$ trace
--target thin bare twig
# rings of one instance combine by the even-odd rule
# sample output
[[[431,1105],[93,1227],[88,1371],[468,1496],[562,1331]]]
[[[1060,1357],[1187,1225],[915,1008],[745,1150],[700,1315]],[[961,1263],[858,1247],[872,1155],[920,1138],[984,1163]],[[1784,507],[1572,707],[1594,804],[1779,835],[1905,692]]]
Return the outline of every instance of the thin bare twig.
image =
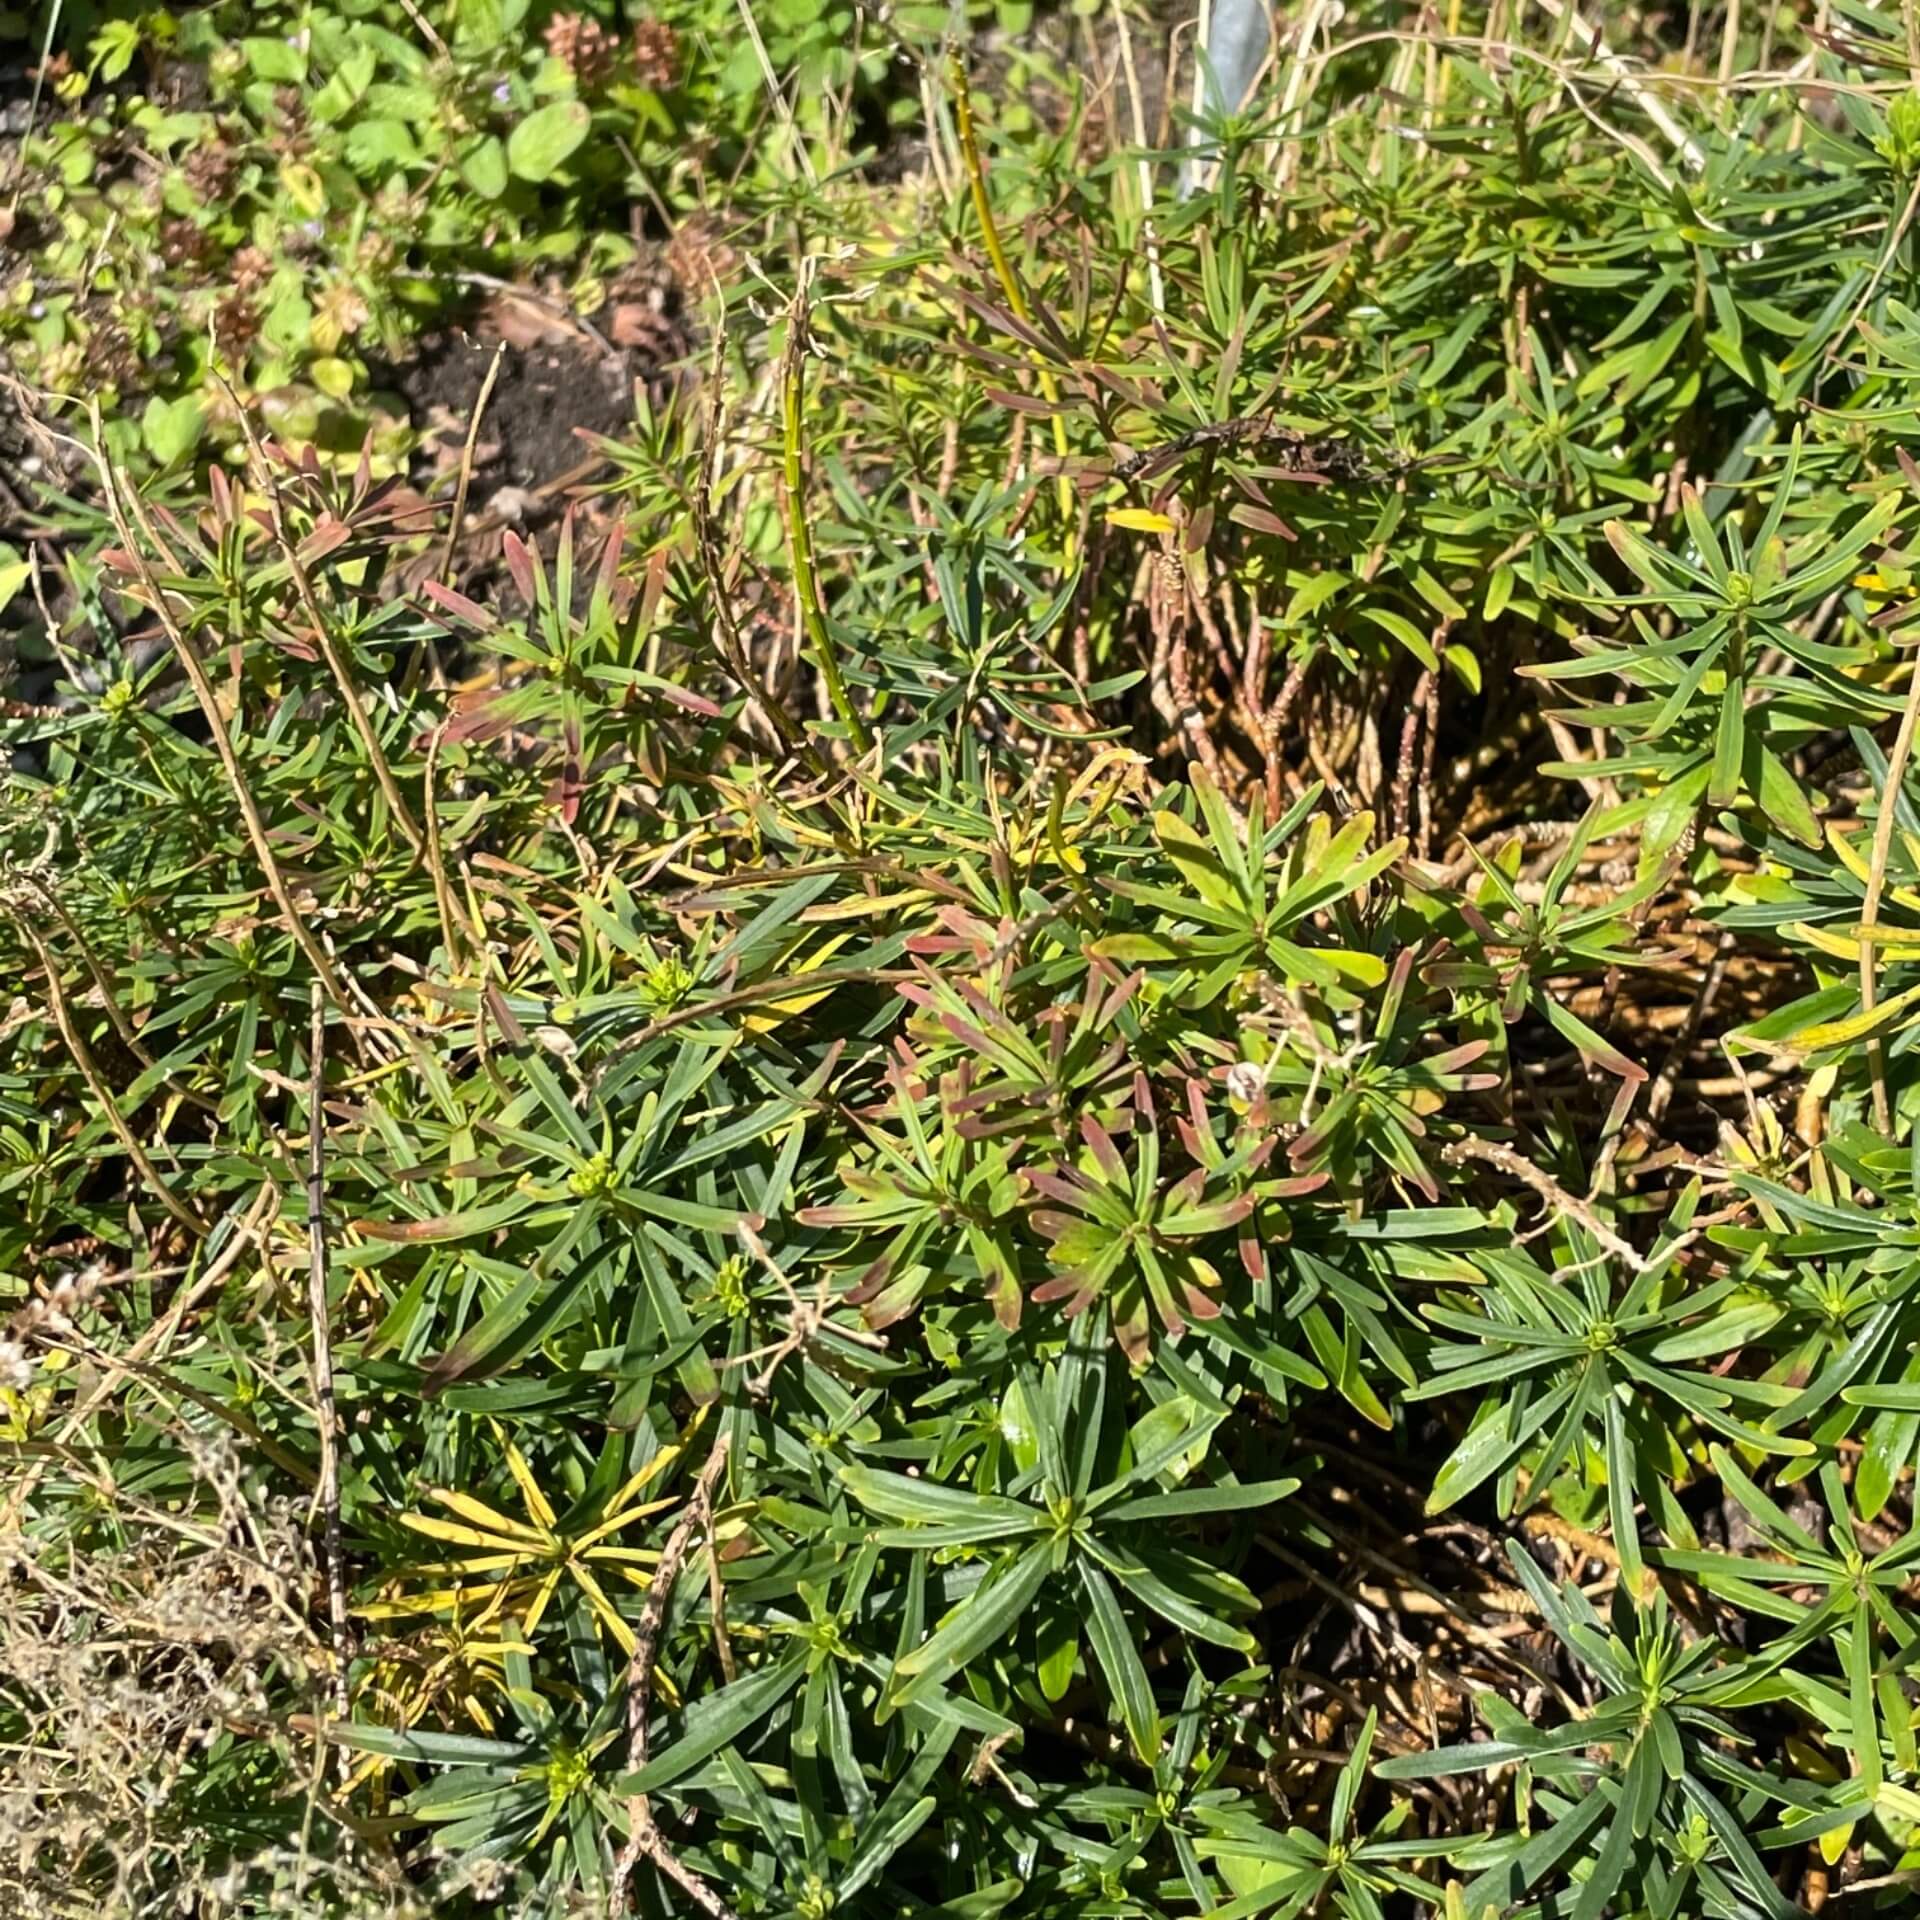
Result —
[[[820,595],[806,491],[805,446],[805,366],[809,348],[809,289],[813,262],[803,260],[787,312],[787,337],[780,365],[786,519],[796,607],[834,713],[846,729],[856,754],[871,752],[872,736],[852,703]]]
[[[288,525],[283,495],[266,452],[255,434],[246,407],[236,405],[236,416],[266,496],[274,540],[287,566],[299,600],[313,626],[315,642],[363,748],[396,827],[417,855],[423,848],[422,836],[401,793],[376,731],[330,625],[319,604],[311,576],[300,553],[300,544]]]
[[[1138,151],[1137,166],[1141,199],[1141,220],[1147,260],[1149,294],[1154,313],[1164,319],[1165,296],[1158,243],[1153,220],[1154,184],[1148,137],[1133,45],[1124,6],[1115,0],[1111,9],[1126,86],[1134,144]]]
[[[161,1359],[190,1312],[203,1299],[221,1285],[248,1249],[264,1247],[266,1231],[278,1213],[280,1190],[277,1180],[268,1176],[245,1213],[236,1222],[227,1243],[195,1279],[178,1294],[162,1317],[152,1322],[121,1358],[132,1364],[152,1355]],[[107,1397],[111,1385],[100,1381],[84,1401],[69,1414],[58,1439],[69,1442]]]
[[[723,1364],[740,1367],[767,1356],[769,1362],[749,1384],[749,1391],[756,1399],[765,1398],[782,1363],[819,1336],[828,1327],[831,1301],[831,1273],[824,1267],[812,1300],[803,1299],[782,1266],[776,1261],[755,1229],[743,1219],[738,1226],[739,1235],[748,1249],[783,1289],[788,1307],[788,1329],[779,1341],[737,1356]],[[872,1350],[883,1351],[886,1340],[866,1329],[838,1328],[843,1336]]]
[[[144,1069],[158,1073],[158,1064],[145,1047],[118,1001],[114,988],[83,929],[70,913],[60,895],[43,874],[31,872],[25,876],[37,890],[46,905],[75,946],[94,984],[96,996],[122,1044]],[[170,1074],[161,1074],[160,1083],[182,1101],[210,1113],[217,1110],[217,1103],[177,1082]]]
[[[242,816],[252,850],[287,929],[336,1004],[349,1011],[349,999],[329,957],[299,913],[229,735],[228,722],[197,653],[174,614],[153,569],[144,541],[158,544],[150,521],[132,489],[125,489],[104,452],[90,450],[99,464],[104,495],[124,552],[190,684]],[[103,444],[97,403],[91,421],[96,448]]]
[[[459,976],[463,949],[458,916],[445,864],[439,823],[435,776],[449,721],[443,719],[429,735],[423,778],[423,810],[426,837],[425,860],[433,884],[437,914],[440,921],[449,977]]]
[[[1882,279],[1895,256],[1920,206],[1920,177],[1916,179],[1891,229],[1867,283],[1856,301],[1844,327],[1835,333],[1826,353],[1828,360],[1837,357],[1841,342],[1850,337],[1875,297]]]
[[[1676,1088],[1678,1074],[1697,1037],[1703,1017],[1710,1010],[1724,980],[1734,948],[1732,936],[1722,932],[1711,961],[1701,972],[1684,1018],[1669,1047],[1666,1055],[1649,1088],[1646,1110],[1648,1120],[1656,1124],[1663,1119]]]
[[[171,1217],[198,1238],[211,1232],[211,1223],[175,1192],[126,1122],[117,1102],[74,1019],[60,979],[59,965],[24,912],[15,911],[13,918],[40,963],[46,985],[48,1004],[60,1034],[103,1115],[139,1173]]]
[[[1473,1135],[1443,1146],[1440,1157],[1454,1166],[1472,1160],[1495,1168],[1526,1185],[1569,1218],[1581,1225],[1605,1250],[1628,1263],[1637,1272],[1645,1262],[1637,1249],[1605,1222],[1587,1202],[1567,1191],[1560,1183],[1511,1147]]]
[[[637,1773],[648,1765],[654,1665],[675,1585],[697,1533],[711,1533],[713,1496],[726,1463],[730,1438],[723,1429],[699,1475],[685,1510],[663,1548],[639,1623],[629,1667],[628,1714],[628,1768]],[[624,1911],[633,1869],[643,1857],[676,1885],[708,1920],[738,1920],[725,1900],[699,1875],[677,1858],[653,1819],[649,1795],[636,1792],[628,1801],[629,1836],[616,1862],[609,1912]]]
[[[27,561],[32,594],[43,623],[46,641],[74,688],[84,688],[88,684],[86,668],[65,645],[60,624],[51,610],[45,591],[42,566],[38,546],[30,541],[27,548]]]
[[[725,426],[725,330],[717,325],[708,385],[709,408],[692,513],[698,550],[712,598],[717,644],[729,672],[758,708],[786,748],[801,755],[819,772],[831,771],[800,726],[758,675],[734,610],[721,539],[712,511]]]
[[[59,30],[65,0],[52,0],[45,23],[39,59],[35,67],[26,121],[9,170],[9,198],[5,213],[5,228],[10,230],[15,222],[25,181],[29,149],[36,126],[45,83],[51,68],[52,49]]]
[[[1438,746],[1441,690],[1439,675],[1430,673],[1424,676],[1424,723],[1421,746],[1421,767],[1416,789],[1418,824],[1414,848],[1415,856],[1423,860],[1430,857],[1433,833],[1433,788]]]
[[[1394,830],[1412,842],[1415,836],[1415,796],[1420,764],[1419,747],[1428,704],[1428,693],[1434,677],[1431,670],[1424,669],[1404,712],[1393,790],[1393,810]]]
[[[503,339],[496,347],[484,377],[471,413],[461,456],[451,517],[442,551],[440,571],[451,585],[451,569],[464,522],[478,440],[484,415],[498,377],[507,344]]]
[[[319,1472],[313,1500],[323,1524],[323,1551],[334,1662],[333,1688],[336,1713],[343,1723],[349,1716],[348,1665],[351,1649],[344,1573],[338,1467],[338,1423],[331,1344],[325,1211],[325,997],[318,979],[311,983],[308,1105],[309,1145],[306,1187],[312,1360],[319,1441]],[[341,1746],[338,1757],[343,1780],[351,1767],[351,1751]]]

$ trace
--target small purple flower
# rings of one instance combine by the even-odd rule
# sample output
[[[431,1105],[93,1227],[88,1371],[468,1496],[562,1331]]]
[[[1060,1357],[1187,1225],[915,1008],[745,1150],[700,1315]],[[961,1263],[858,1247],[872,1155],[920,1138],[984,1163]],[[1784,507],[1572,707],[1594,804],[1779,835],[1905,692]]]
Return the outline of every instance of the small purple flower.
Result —
[[[500,80],[492,90],[492,97],[497,104],[504,105],[509,103],[511,96],[511,90],[509,84],[506,80]]]
[[[300,231],[309,239],[317,241],[324,236],[325,226],[321,219],[316,218],[301,222]]]

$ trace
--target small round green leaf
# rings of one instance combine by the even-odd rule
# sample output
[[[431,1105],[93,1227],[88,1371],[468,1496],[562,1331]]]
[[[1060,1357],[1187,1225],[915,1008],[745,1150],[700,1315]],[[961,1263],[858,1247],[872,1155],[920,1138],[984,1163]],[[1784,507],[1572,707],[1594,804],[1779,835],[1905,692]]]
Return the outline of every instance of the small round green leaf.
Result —
[[[584,142],[590,129],[591,115],[585,104],[576,100],[554,102],[531,113],[514,128],[506,143],[506,158],[513,176],[536,184],[548,180]]]

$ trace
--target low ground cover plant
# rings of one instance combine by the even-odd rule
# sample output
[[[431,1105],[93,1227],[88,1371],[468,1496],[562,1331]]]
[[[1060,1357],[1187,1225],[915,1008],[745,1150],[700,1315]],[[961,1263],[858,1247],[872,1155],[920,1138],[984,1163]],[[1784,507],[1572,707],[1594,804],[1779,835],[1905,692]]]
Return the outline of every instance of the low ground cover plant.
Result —
[[[680,1913],[753,1920],[1294,1916],[1709,1920],[1906,1912],[1920,1883],[1920,1074],[1920,676],[1914,670],[1920,111],[1911,20],[1897,9],[1288,8],[1251,101],[1229,111],[1158,14],[343,1],[0,14],[21,59],[4,174],[0,1005],[0,1896],[22,1915]]]

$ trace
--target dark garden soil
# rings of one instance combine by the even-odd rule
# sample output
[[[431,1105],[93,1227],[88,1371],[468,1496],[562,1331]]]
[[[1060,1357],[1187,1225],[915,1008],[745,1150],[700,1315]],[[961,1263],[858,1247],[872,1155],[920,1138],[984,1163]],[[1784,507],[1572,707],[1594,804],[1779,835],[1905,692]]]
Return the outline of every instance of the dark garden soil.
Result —
[[[496,551],[500,531],[534,529],[557,516],[576,489],[598,475],[606,463],[595,443],[620,437],[632,423],[639,388],[662,400],[687,366],[691,341],[672,282],[662,273],[639,270],[591,317],[577,316],[551,290],[496,285],[461,324],[424,337],[408,361],[376,372],[375,385],[400,399],[420,440],[413,464],[413,482],[431,494],[452,489],[473,434],[467,534],[478,555]]]
[[[582,436],[614,436],[632,419],[632,382],[647,371],[629,354],[606,352],[584,335],[523,346],[458,329],[425,340],[417,357],[396,372],[395,387],[407,402],[430,470],[457,465],[497,353],[499,362],[476,441],[472,487],[474,504],[515,521],[531,509],[500,498],[507,489],[532,497],[579,468],[592,451]]]

